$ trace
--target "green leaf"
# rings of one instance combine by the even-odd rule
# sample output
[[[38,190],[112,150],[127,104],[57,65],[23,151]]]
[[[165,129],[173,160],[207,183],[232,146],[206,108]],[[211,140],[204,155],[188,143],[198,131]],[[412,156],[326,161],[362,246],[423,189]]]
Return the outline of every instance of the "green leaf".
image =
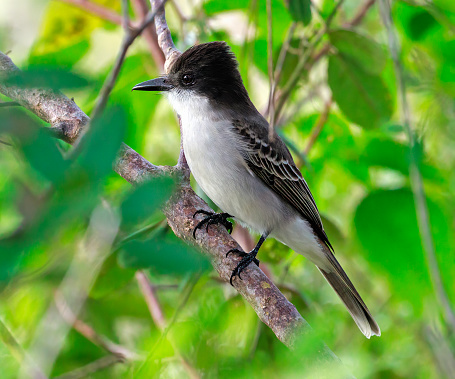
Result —
[[[54,183],[61,182],[71,162],[65,159],[62,155],[57,146],[56,141],[49,133],[44,126],[42,126],[20,110],[14,109],[3,113],[3,119],[0,125],[0,131],[9,134],[18,141],[18,146],[22,151],[27,162],[32,167],[46,179]]]
[[[342,30],[336,30],[329,33],[330,42],[346,60],[350,60],[364,70],[370,73],[380,74],[384,69],[387,59],[386,51],[377,43],[373,40],[367,37],[353,31],[340,29]]]
[[[141,268],[152,268],[161,274],[182,274],[209,268],[208,260],[189,246],[184,243],[172,234],[157,233],[153,238],[145,241],[134,240],[126,243],[123,247],[119,255],[119,262],[123,267],[140,269]]]
[[[374,138],[368,142],[363,153],[363,157],[369,166],[375,166],[386,167],[397,171],[406,176],[409,176],[410,154],[409,146],[389,139],[379,138]],[[421,145],[416,145],[415,158],[418,160],[419,168],[423,177],[427,179],[431,179],[439,181],[444,181],[437,169],[427,163],[422,161],[423,157],[423,149]]]
[[[22,149],[26,158],[30,165],[47,179],[52,182],[55,183],[61,182],[64,178],[66,172],[70,165],[70,161],[64,159],[56,144],[56,142],[45,129],[41,129],[36,131],[35,137],[25,140],[22,145]]]
[[[311,21],[312,16],[311,11],[311,0],[287,0],[289,12],[293,20],[298,22],[301,21],[304,25],[308,25]]]
[[[351,61],[338,54],[329,56],[328,77],[328,82],[335,100],[342,111],[351,121],[367,129],[377,128],[390,119],[393,113],[394,107],[394,98],[384,83],[380,76],[375,75],[366,72]]]
[[[355,227],[359,238],[367,253],[368,259],[372,265],[382,267],[384,272],[388,274],[394,287],[393,292],[394,296],[409,300],[413,303],[416,309],[421,311],[424,303],[422,297],[429,294],[431,289],[426,262],[422,248],[412,192],[406,188],[397,190],[382,190],[371,193],[361,202],[357,208],[354,220]],[[447,224],[444,216],[439,208],[432,202],[428,202],[428,207],[433,230],[438,232],[440,238],[447,242]],[[446,256],[451,254],[442,250],[439,252]]]
[[[89,51],[90,47],[90,42],[88,39],[84,39],[68,46],[66,46],[59,50],[55,51],[51,51],[39,54],[32,54],[29,58],[29,64],[34,65],[48,65],[54,67],[59,67],[62,69],[71,69],[78,61],[82,59],[85,54]]]
[[[121,207],[123,225],[130,226],[141,222],[150,217],[172,194],[174,190],[176,182],[174,178],[167,176],[154,178],[134,189],[129,195],[123,203]]]
[[[441,26],[431,13],[429,13],[424,7],[411,5],[402,1],[396,3],[393,10],[394,17],[406,34],[411,40],[421,42],[427,39],[429,43],[432,38],[433,40],[433,35],[441,30]]]
[[[105,261],[97,278],[90,292],[90,297],[97,299],[105,296],[127,285],[134,277],[136,270],[123,268],[119,267],[116,254],[111,254]]]
[[[76,161],[81,169],[92,178],[101,179],[111,172],[112,166],[124,136],[126,127],[126,115],[122,108],[118,107],[105,110],[101,116],[91,122],[88,131],[78,145],[76,149],[77,156]]]

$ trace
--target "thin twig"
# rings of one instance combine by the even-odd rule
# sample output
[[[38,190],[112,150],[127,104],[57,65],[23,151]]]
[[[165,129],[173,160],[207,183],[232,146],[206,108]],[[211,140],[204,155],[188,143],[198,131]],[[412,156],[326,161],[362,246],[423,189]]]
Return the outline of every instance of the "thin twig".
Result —
[[[303,72],[306,68],[307,63],[311,57],[316,47],[322,39],[325,34],[329,29],[330,25],[338,10],[344,0],[339,0],[335,6],[331,13],[327,18],[326,22],[323,26],[310,41],[309,45],[303,53],[298,62],[290,78],[284,87],[278,100],[276,108],[276,117],[278,118],[285,104],[292,92],[296,86]]]
[[[181,52],[177,50],[173,41],[169,27],[168,27],[165,15],[165,9],[162,5],[162,1],[158,0],[150,0],[151,5],[151,9],[156,12],[155,23],[156,31],[158,38],[158,42],[161,49],[165,57],[165,62],[164,69],[165,73],[168,73],[170,68]]]
[[[275,112],[274,98],[275,88],[274,74],[273,63],[273,29],[272,6],[272,0],[266,0],[267,16],[267,42],[268,46],[267,50],[268,58],[268,64],[269,84],[270,88],[269,97],[268,107],[269,121],[269,141],[273,142],[274,136]]]
[[[121,0],[122,8],[121,6],[122,12],[122,23],[121,25],[124,30],[128,30],[129,24],[129,4],[128,0]]]
[[[344,24],[344,27],[352,27],[356,26],[360,24],[370,8],[374,5],[375,1],[376,0],[368,0],[360,7],[356,14],[348,23]]]
[[[156,10],[150,11],[145,19],[141,23],[137,29],[132,30],[128,28],[125,28],[125,34],[118,54],[113,68],[110,74],[104,83],[99,95],[96,105],[92,114],[92,120],[101,114],[105,107],[109,96],[114,87],[129,48],[135,40],[148,26],[153,20],[158,10],[165,4],[166,0],[162,0]],[[126,19],[127,15],[127,9],[123,14],[123,24],[127,23]],[[123,8],[128,5],[123,3]]]
[[[27,366],[29,368],[29,372],[31,372],[35,375],[34,378],[39,379],[45,379],[46,375],[42,371],[31,358],[14,336],[13,334],[5,324],[0,317],[0,340],[6,348],[7,347],[11,354],[17,361],[19,364]]]
[[[87,298],[90,289],[97,277],[104,261],[110,253],[112,245],[117,234],[119,226],[119,220],[107,203],[103,203],[94,209],[91,216],[89,225],[86,231],[83,242],[79,246],[65,275],[58,288],[73,313],[78,314],[82,308]],[[32,343],[29,349],[32,357],[38,362],[45,374],[50,373],[57,358],[63,346],[70,327],[60,315],[56,305],[51,304],[40,321]],[[23,367],[22,376],[30,376]],[[52,339],[48,339],[51,334]]]
[[[67,324],[71,325],[76,331],[87,339],[107,352],[123,360],[135,360],[139,359],[140,355],[129,350],[128,349],[109,340],[105,337],[98,334],[93,328],[76,317],[70,308],[63,296],[59,291],[54,294],[54,299],[56,307],[60,314]]]
[[[375,3],[375,0],[368,0],[360,7],[353,18],[349,21],[344,23],[343,26],[345,28],[350,28],[358,25],[362,22],[368,11]],[[313,66],[324,56],[329,53],[331,45],[327,43],[315,54],[311,60],[311,64],[306,67],[308,71],[312,65]]]
[[[113,355],[108,355],[77,369],[58,376],[52,379],[78,379],[85,378],[89,377],[89,375],[107,368],[115,364],[123,362],[123,361],[120,357]]]
[[[167,336],[167,335],[175,323],[178,317],[183,309],[187,303],[193,290],[199,279],[202,274],[198,273],[189,278],[183,291],[183,294],[179,304],[177,306],[171,319],[164,329],[163,329],[160,337],[151,350],[145,361],[143,363],[138,370],[137,375],[145,368],[148,362],[152,360],[156,351],[161,344],[161,343]],[[200,376],[195,372],[195,379]]]
[[[137,271],[135,276],[148,307],[153,320],[159,329],[163,332],[166,327],[166,322],[163,310],[157,297],[155,289],[150,282],[146,274],[142,271]],[[173,348],[180,361],[188,374],[192,379],[196,379],[200,378],[200,376],[194,367],[183,356],[180,352],[178,346],[172,341],[170,341]]]
[[[164,330],[166,324],[165,317],[158,299],[156,295],[155,288],[151,284],[145,273],[142,271],[137,271],[135,276],[147,305],[153,320],[157,326],[160,330]]]
[[[143,37],[147,44],[157,67],[161,72],[164,68],[165,59],[164,55],[158,44],[156,31],[155,26],[152,22],[143,32]],[[132,0],[132,4],[137,18],[143,21],[147,17],[149,10],[146,0]]]
[[[108,21],[117,25],[122,25],[122,16],[108,8],[93,2],[86,0],[59,0],[59,1],[76,7],[86,11],[104,20]],[[129,27],[133,28],[135,26],[129,23]]]
[[[406,94],[406,85],[400,58],[400,54],[401,48],[396,34],[389,2],[385,0],[379,2],[381,17],[388,34],[389,49],[394,63],[398,94],[401,110],[401,121],[406,131],[409,142],[410,154],[410,174],[411,188],[413,193],[422,245],[424,252],[425,252],[431,280],[435,294],[443,310],[446,321],[449,325],[453,333],[455,333],[455,315],[443,283],[437,260],[435,248],[430,226],[428,208],[421,174],[418,165],[416,155],[416,140],[415,133],[411,125],[411,116]]]
[[[304,152],[305,156],[309,156],[308,155],[315,142],[319,136],[328,118],[330,111],[330,110],[332,103],[332,99],[330,96],[330,98],[326,103],[323,111],[320,115],[316,124],[312,130],[312,131],[308,140],[307,145]]]
[[[288,52],[297,24],[296,22],[292,22],[287,35],[286,39],[283,43],[279,55],[275,69],[275,73],[274,74],[275,78],[274,80],[276,85],[279,85],[283,71],[284,62]]]

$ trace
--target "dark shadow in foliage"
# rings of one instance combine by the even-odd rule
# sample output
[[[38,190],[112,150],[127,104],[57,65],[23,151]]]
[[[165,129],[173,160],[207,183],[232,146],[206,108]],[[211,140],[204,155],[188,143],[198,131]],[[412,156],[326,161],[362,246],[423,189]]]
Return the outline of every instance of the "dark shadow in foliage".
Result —
[[[167,176],[163,176],[161,177],[153,178],[140,186],[135,188],[127,197],[122,204],[121,208],[122,220],[122,226],[129,228],[142,222],[147,219],[162,206],[164,202],[170,198],[176,186],[176,178]]]
[[[123,246],[119,256],[119,262],[123,267],[140,269],[143,268],[150,268],[161,274],[184,274],[190,272],[205,270],[210,267],[209,260],[179,239],[173,233],[163,233],[162,231],[157,233],[150,239],[143,241],[135,240],[128,242]]]

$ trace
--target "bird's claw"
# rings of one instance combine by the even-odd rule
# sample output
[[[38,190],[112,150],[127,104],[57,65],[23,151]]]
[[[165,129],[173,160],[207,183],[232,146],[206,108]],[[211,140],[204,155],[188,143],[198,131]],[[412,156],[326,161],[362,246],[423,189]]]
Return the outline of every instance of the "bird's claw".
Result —
[[[248,267],[251,262],[254,262],[259,268],[259,261],[256,257],[257,251],[254,250],[249,253],[245,253],[244,251],[237,249],[231,249],[225,254],[227,258],[229,254],[234,253],[238,254],[238,255],[243,258],[241,260],[233,271],[230,278],[230,284],[233,285],[232,279],[236,276],[238,276],[240,280],[242,280],[241,275],[242,271]]]
[[[220,224],[224,226],[228,230],[229,234],[232,233],[233,227],[232,223],[226,219],[232,217],[232,216],[227,213],[215,213],[203,210],[199,210],[194,213],[193,218],[198,214],[203,214],[207,216],[196,225],[193,231],[193,237],[196,238],[196,231],[201,228],[206,224],[207,233],[210,225]]]

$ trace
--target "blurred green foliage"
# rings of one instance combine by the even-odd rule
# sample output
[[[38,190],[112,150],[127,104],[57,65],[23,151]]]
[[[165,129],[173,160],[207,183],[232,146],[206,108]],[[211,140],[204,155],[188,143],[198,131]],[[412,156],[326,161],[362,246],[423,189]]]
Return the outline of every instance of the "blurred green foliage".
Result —
[[[110,170],[122,140],[155,164],[175,164],[179,149],[179,127],[171,108],[159,94],[130,93],[133,85],[160,74],[142,38],[131,48],[109,100],[108,107],[74,150],[46,133],[43,122],[19,108],[0,107],[0,377],[16,378],[36,333],[85,240],[94,212],[101,203],[108,203],[122,223],[110,251],[102,263],[79,317],[100,335],[136,353],[140,357],[96,371],[90,378],[153,377],[189,377],[192,368],[205,377],[287,377],[340,376],[315,364],[314,352],[321,339],[341,358],[347,370],[359,378],[434,378],[455,376],[455,333],[436,297],[421,239],[409,176],[410,150],[400,119],[394,70],[388,50],[387,34],[376,5],[370,8],[358,27],[345,28],[361,6],[359,1],[345,0],[317,48],[330,44],[329,53],[302,75],[283,112],[279,133],[293,144],[296,159],[314,195],[338,257],[381,326],[382,337],[366,340],[315,267],[277,241],[267,241],[258,256],[284,293],[316,331],[292,353],[258,319],[251,307],[228,285],[220,283],[205,259],[171,234],[159,209],[176,185],[172,178],[157,178],[134,189]],[[418,139],[415,151],[427,198],[431,229],[444,288],[452,306],[455,299],[454,221],[455,217],[455,7],[451,0],[427,2],[393,0],[392,11],[402,48],[401,58],[408,90],[407,94]],[[23,37],[0,29],[0,51],[14,50],[9,55],[24,71],[6,84],[59,88],[89,114],[111,69],[122,38],[121,27],[61,1],[41,1],[43,16],[25,29],[31,36],[38,30],[25,60],[15,60],[15,41]],[[209,0],[199,3],[177,0],[178,7],[187,19],[183,22],[172,3],[167,6],[167,18],[178,48],[183,50],[195,43],[225,39],[237,55],[244,81],[256,106],[263,111],[268,101],[266,0]],[[276,63],[292,22],[298,22],[286,57],[278,90],[286,84],[301,56],[333,10],[336,1],[273,0],[273,56]],[[52,370],[52,378],[89,364],[108,354],[73,329],[68,334]],[[136,269],[144,269],[160,302],[167,328],[163,331],[152,319],[135,279]],[[335,101],[304,165],[303,153],[326,105],[329,92]],[[120,15],[120,1],[96,0],[99,4]],[[15,6],[0,5],[0,12],[13,12]]]

